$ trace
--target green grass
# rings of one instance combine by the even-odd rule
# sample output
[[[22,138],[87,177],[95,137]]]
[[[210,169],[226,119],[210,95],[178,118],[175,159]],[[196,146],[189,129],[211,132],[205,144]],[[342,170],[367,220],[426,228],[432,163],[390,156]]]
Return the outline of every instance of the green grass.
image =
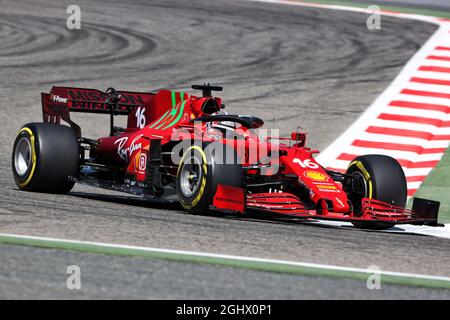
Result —
[[[19,236],[12,236],[0,235],[0,244],[6,244],[28,246],[43,248],[75,251],[89,253],[119,256],[135,257],[193,263],[217,265],[238,268],[269,272],[286,274],[310,276],[332,277],[352,279],[366,282],[371,273],[359,271],[345,270],[315,266],[310,266],[296,265],[279,262],[266,262],[232,258],[224,257],[214,257],[203,255],[195,255],[186,253],[168,252],[164,252],[153,249],[127,248],[110,245],[103,245],[91,243],[83,243],[60,240],[28,238]],[[426,279],[412,276],[386,275],[381,273],[380,278],[383,283],[408,286],[433,288],[440,289],[450,289],[450,281],[442,279]]]
[[[416,197],[425,198],[441,202],[439,214],[439,221],[443,223],[450,223],[450,151],[448,148],[447,151],[442,159],[429,175],[419,189],[415,195]]]
[[[384,5],[377,4],[381,10],[393,11],[405,13],[418,14],[446,18],[450,18],[450,12],[439,11],[435,10],[418,8],[414,8],[398,6]],[[321,0],[299,0],[299,2],[304,2],[322,4],[326,4],[346,6],[352,7],[367,8],[372,4],[366,3],[357,3],[345,1]]]

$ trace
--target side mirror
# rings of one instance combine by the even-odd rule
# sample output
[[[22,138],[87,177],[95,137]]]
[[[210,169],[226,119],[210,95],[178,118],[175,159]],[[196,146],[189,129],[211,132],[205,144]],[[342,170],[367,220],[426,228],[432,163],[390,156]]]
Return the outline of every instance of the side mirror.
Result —
[[[251,123],[252,127],[252,129],[255,129],[260,127],[264,125],[264,121],[260,118],[255,116],[243,115],[239,115],[239,117],[244,119],[250,123]]]
[[[306,138],[306,134],[302,132],[298,132],[296,131],[291,133],[291,140],[295,141],[297,145],[301,146],[301,147],[305,146]]]

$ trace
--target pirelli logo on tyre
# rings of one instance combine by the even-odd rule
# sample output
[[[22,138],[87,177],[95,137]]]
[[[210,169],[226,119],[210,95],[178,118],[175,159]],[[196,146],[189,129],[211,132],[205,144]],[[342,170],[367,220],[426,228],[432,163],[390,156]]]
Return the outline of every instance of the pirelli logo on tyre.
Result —
[[[304,172],[304,176],[312,180],[317,181],[328,181],[329,177],[325,174],[319,171],[318,171],[309,170]]]

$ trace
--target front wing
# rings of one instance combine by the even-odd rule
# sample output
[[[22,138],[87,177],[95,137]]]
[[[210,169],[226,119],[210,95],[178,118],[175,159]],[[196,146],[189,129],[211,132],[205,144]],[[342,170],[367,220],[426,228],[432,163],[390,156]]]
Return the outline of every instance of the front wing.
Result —
[[[240,213],[251,211],[269,214],[277,216],[291,217],[297,219],[312,219],[342,221],[378,225],[408,224],[438,226],[438,220],[439,202],[418,198],[414,198],[413,205],[411,210],[373,199],[363,198],[360,212],[336,213],[332,211],[319,211],[309,208],[296,196],[290,193],[284,192],[245,194],[244,189],[219,184],[210,209],[221,211]]]

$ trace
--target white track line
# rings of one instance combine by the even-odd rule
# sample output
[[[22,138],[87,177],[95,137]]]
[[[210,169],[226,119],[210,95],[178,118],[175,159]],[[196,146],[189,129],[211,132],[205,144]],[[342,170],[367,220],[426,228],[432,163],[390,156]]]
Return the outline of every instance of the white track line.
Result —
[[[446,239],[450,239],[450,224],[445,224],[445,227],[418,226],[412,225],[398,225],[390,229],[385,230],[381,231],[376,231],[378,232],[399,233],[403,234],[404,233],[422,235],[427,236],[431,236]],[[310,223],[316,224],[337,227],[337,228],[342,227],[352,227],[352,224],[348,222],[330,221],[320,221],[318,220]]]
[[[285,265],[330,270],[349,272],[372,274],[375,272],[369,268],[368,269],[352,267],[346,267],[342,266],[311,263],[282,260],[269,259],[230,255],[181,250],[165,249],[159,248],[136,246],[85,241],[75,240],[70,240],[46,237],[28,236],[21,235],[0,233],[0,237],[15,239],[22,239],[44,241],[49,243],[54,242],[90,246],[95,246],[105,248],[114,248],[138,251],[173,254],[198,257],[215,258],[248,262],[270,263],[272,264]],[[414,278],[428,280],[434,280],[450,282],[450,277],[399,272],[379,270],[379,274],[382,275],[393,276],[407,278]]]

